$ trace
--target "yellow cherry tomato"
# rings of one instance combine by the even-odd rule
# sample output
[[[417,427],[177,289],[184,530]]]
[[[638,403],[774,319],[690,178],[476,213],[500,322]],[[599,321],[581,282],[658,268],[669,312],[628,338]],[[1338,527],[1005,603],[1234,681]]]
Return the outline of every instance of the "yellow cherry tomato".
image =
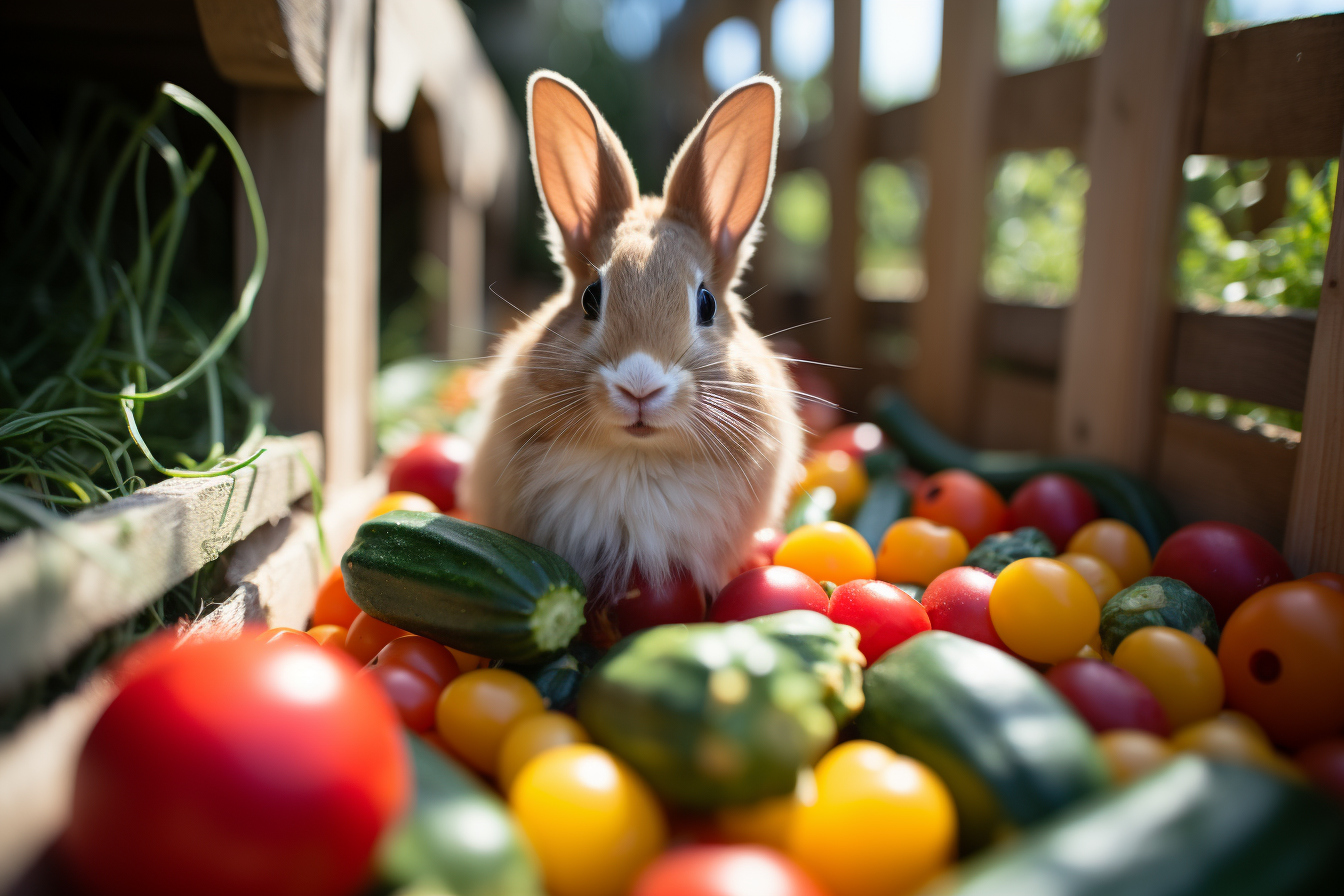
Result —
[[[496,772],[500,747],[509,729],[522,718],[544,712],[545,708],[543,698],[532,683],[517,673],[502,669],[480,669],[458,675],[442,691],[436,707],[436,728],[445,742],[473,768],[490,776]]]
[[[436,505],[426,497],[412,492],[399,491],[390,493],[379,500],[367,514],[366,520],[374,518],[396,510],[405,510],[438,512]]]
[[[1085,579],[1096,595],[1099,605],[1104,607],[1107,601],[1123,588],[1118,575],[1107,562],[1098,557],[1086,554],[1067,552],[1056,557],[1057,560],[1071,567]]]
[[[1171,746],[1163,739],[1147,731],[1132,729],[1114,729],[1098,735],[1097,742],[1115,784],[1125,784],[1144,776],[1169,761],[1176,754]]]
[[[796,489],[796,493],[811,492],[814,488],[825,487],[832,489],[835,495],[834,513],[838,516],[845,517],[862,503],[868,487],[868,480],[863,463],[844,451],[834,450],[821,453],[806,463],[804,477]]]
[[[788,849],[788,835],[796,812],[801,805],[794,793],[786,796],[766,799],[744,806],[732,806],[719,809],[715,816],[717,828],[727,842],[746,843],[764,845],[783,852]],[[810,776],[811,770],[806,771]]]
[[[990,617],[995,630],[1008,647],[1023,657],[1036,662],[1057,663],[1074,656],[1098,634],[1100,611],[1094,591],[1084,578],[1072,568],[1054,559],[1030,557],[1012,562],[1000,572],[993,585],[989,599]]]
[[[962,564],[969,551],[967,540],[958,529],[918,517],[906,517],[893,523],[882,538],[877,557],[877,575],[881,580],[894,583],[911,583],[927,585],[942,572]]]
[[[855,740],[839,745],[822,758],[816,768],[816,799],[797,808],[788,838],[789,854],[833,896],[886,896],[911,892],[947,866],[955,854],[956,818],[953,802],[943,782],[921,763],[871,741]]]
[[[591,741],[584,727],[572,717],[561,712],[549,711],[523,718],[509,729],[500,747],[496,776],[500,789],[507,794],[514,780],[524,765],[534,757],[552,748],[577,743],[587,743]]]
[[[1202,643],[1183,631],[1161,626],[1148,626],[1136,630],[1124,638],[1114,653],[1113,664],[1135,675],[1153,694],[1165,711],[1173,728],[1177,730],[1194,722],[1216,715],[1223,706],[1224,688],[1221,669],[1214,654]]]
[[[1105,561],[1117,575],[1123,588],[1148,575],[1153,563],[1147,544],[1135,529],[1122,521],[1114,519],[1097,519],[1086,524],[1073,535],[1067,546],[1067,553],[1079,553],[1091,555]]]
[[[510,808],[539,859],[547,892],[553,896],[619,896],[626,893],[640,871],[661,852],[667,839],[666,824],[659,806],[648,786],[628,767],[605,750],[589,744],[574,744],[553,748],[533,758],[521,769],[509,793]]]
[[[864,538],[853,528],[836,521],[801,526],[788,535],[777,550],[774,559],[775,564],[796,569],[819,582],[828,581],[838,585],[857,579],[873,579],[876,575],[876,564],[872,550]]]
[[[331,624],[324,624],[311,627],[307,633],[311,636],[322,646],[331,648],[340,651],[344,651],[346,638],[348,631],[347,627]]]
[[[465,672],[488,666],[489,660],[485,658],[465,653],[445,645],[446,649],[451,653],[457,663],[460,672]]]

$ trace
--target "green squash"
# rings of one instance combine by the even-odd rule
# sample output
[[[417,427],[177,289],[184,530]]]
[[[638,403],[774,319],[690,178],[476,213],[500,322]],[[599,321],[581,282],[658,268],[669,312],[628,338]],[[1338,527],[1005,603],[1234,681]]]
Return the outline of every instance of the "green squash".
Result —
[[[784,532],[790,533],[805,525],[818,524],[832,520],[836,501],[835,491],[827,486],[814,487],[810,492],[802,492],[795,498],[786,513],[784,523]]]
[[[835,623],[822,614],[809,610],[793,610],[749,619],[744,622],[793,651],[811,670],[824,689],[824,700],[840,728],[848,723],[863,707],[863,668],[867,661],[858,647],[859,632],[851,626]]]
[[[1052,558],[1056,556],[1053,544],[1041,530],[1031,527],[1021,527],[1012,532],[996,533],[987,536],[967,555],[962,565],[980,568],[996,576],[1011,563],[1020,559],[1032,557]]]
[[[1163,626],[1184,631],[1217,653],[1220,637],[1214,609],[1208,601],[1183,582],[1169,577],[1147,577],[1116,593],[1102,609],[1099,632],[1103,648],[1112,655],[1123,639],[1136,630],[1148,626]]]
[[[911,503],[910,491],[902,486],[893,475],[872,480],[862,503],[851,520],[851,526],[863,536],[875,553],[879,550],[882,538],[893,523],[908,514]]]

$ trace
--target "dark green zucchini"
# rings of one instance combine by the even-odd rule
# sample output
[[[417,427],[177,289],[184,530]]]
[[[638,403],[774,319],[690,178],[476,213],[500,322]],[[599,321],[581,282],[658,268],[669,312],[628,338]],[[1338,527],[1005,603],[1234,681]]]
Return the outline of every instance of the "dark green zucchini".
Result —
[[[865,454],[863,458],[865,471],[870,481],[894,475],[907,465],[907,461],[903,452],[895,448],[887,448]]]
[[[855,721],[860,735],[924,762],[945,781],[957,807],[961,852],[966,855],[1006,834],[1035,823],[1107,786],[1107,769],[1089,728],[1042,676],[1001,650],[959,635],[937,630],[920,633],[887,653],[864,674],[865,707]]]
[[[531,680],[549,709],[571,711],[583,680],[593,666],[602,659],[605,651],[585,641],[576,639],[562,655],[548,662],[537,665],[506,664],[502,667],[518,673]]]
[[[923,896],[1218,896],[1313,896],[1344,891],[1344,813],[1323,795],[1249,766],[1225,764],[1187,754],[1130,786],[1081,805],[1011,843],[986,853],[923,890]]]
[[[786,533],[792,532],[804,525],[817,524],[832,520],[836,499],[834,490],[826,486],[821,486],[799,494],[790,506],[785,516],[784,529]]]
[[[559,555],[508,534],[441,514],[405,510],[392,512],[363,523],[341,563],[346,590],[354,602],[369,616],[470,654],[517,663],[534,663],[555,656],[568,645],[583,623],[584,585],[577,573]]]
[[[878,551],[882,538],[893,523],[908,514],[911,503],[911,496],[908,490],[898,482],[894,474],[871,481],[865,498],[851,521],[852,527],[862,535],[874,551]]]

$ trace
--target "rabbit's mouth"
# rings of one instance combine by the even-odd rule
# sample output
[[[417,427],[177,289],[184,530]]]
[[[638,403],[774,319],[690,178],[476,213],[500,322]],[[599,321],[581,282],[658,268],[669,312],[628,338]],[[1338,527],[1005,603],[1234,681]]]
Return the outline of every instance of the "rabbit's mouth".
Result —
[[[626,432],[633,436],[640,437],[646,437],[652,435],[657,431],[655,427],[650,426],[641,420],[633,424],[623,427]]]

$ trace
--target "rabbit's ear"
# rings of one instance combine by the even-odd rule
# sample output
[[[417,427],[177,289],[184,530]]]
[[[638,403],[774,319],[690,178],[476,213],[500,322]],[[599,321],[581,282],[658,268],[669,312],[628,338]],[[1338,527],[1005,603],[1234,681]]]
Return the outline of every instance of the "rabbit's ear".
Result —
[[[571,253],[590,256],[594,239],[616,226],[638,196],[637,182],[627,155],[615,134],[580,88],[556,72],[541,70],[531,76],[528,87],[528,113],[532,163],[538,187],[558,232],[551,232],[553,254],[563,263]],[[582,260],[570,258],[576,264]]]
[[[695,226],[706,236],[724,270],[734,275],[755,242],[754,229],[767,203],[774,174],[779,121],[780,86],[769,76],[759,76],[743,82],[722,95],[685,142],[670,165],[664,188],[666,214]],[[745,242],[748,251],[740,254]]]

